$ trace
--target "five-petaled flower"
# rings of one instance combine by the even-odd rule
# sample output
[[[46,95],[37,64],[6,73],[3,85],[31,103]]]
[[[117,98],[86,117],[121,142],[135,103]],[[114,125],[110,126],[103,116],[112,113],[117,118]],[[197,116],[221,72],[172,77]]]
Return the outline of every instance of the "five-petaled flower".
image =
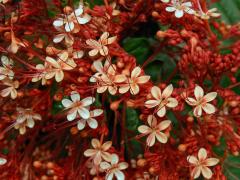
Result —
[[[208,114],[213,114],[216,110],[215,108],[212,104],[208,103],[216,98],[217,94],[216,92],[211,92],[207,94],[204,97],[204,92],[202,88],[201,87],[197,85],[194,90],[194,94],[196,99],[194,99],[190,97],[188,97],[185,99],[188,104],[192,106],[196,106],[193,111],[194,116],[199,117],[202,115],[202,110],[203,110]]]
[[[18,108],[17,107],[18,114],[15,125],[14,126],[15,129],[19,129],[20,134],[25,134],[26,130],[26,127],[33,128],[35,124],[34,120],[40,120],[42,119],[40,114],[34,113],[32,109],[26,108],[28,109]]]
[[[185,11],[188,14],[194,14],[195,12],[192,8],[191,10],[192,4],[191,2],[184,2],[182,3],[181,1],[177,0],[172,0],[172,2],[169,7],[166,7],[166,11],[171,12],[175,12],[175,17],[179,18],[183,17]]]
[[[93,161],[95,165],[99,165],[102,161],[103,158],[105,161],[109,161],[110,163],[111,159],[111,154],[105,151],[108,151],[112,145],[112,142],[110,141],[108,141],[102,144],[98,139],[94,138],[95,139],[92,139],[91,143],[94,149],[87,149],[84,153],[84,155],[87,157],[89,157],[94,160]]]
[[[117,180],[123,180],[125,179],[125,175],[124,174],[121,170],[127,169],[128,167],[128,163],[124,162],[120,162],[119,164],[119,158],[117,154],[112,154],[110,163],[106,162],[101,162],[100,167],[107,172],[106,173],[105,179],[108,180],[112,180],[114,177],[115,176]]]
[[[88,124],[90,128],[95,129],[97,128],[98,124],[97,120],[94,118],[100,116],[103,112],[103,110],[101,109],[95,109],[92,111],[90,111],[90,117],[86,119],[83,118],[78,121],[77,126],[79,130],[81,130],[85,128],[86,124],[87,121],[87,125]]]
[[[157,106],[157,109],[156,109],[158,117],[163,117],[166,113],[166,107],[173,108],[177,106],[178,104],[177,100],[176,99],[171,97],[171,95],[173,91],[173,86],[170,84],[161,92],[160,88],[156,86],[152,87],[151,89],[151,93],[154,99],[149,100],[145,102],[145,106],[148,108],[152,108]]]
[[[194,166],[193,170],[191,172],[191,176],[195,179],[199,177],[201,173],[206,179],[210,179],[212,176],[213,175],[211,170],[210,170],[209,166],[215,166],[219,161],[219,159],[215,158],[207,158],[207,153],[206,149],[202,148],[198,151],[198,157],[196,157],[192,155],[187,157],[187,161]]]
[[[13,81],[9,79],[5,78],[3,81],[2,79],[3,85],[7,86],[7,88],[3,89],[0,93],[2,97],[6,97],[10,95],[11,98],[14,99],[17,97],[17,90],[16,90],[19,86],[19,81],[15,80],[17,81]]]
[[[131,77],[127,78],[128,79],[124,82],[127,83],[123,85],[119,88],[119,92],[122,94],[123,94],[130,90],[130,92],[133,96],[134,95],[138,94],[140,90],[139,88],[139,84],[143,84],[149,81],[150,78],[151,77],[146,75],[140,76],[141,72],[141,68],[140,67],[136,67],[132,70],[131,75]]]
[[[6,78],[7,76],[9,79],[13,79],[14,75],[14,73],[12,69],[13,65],[13,63],[12,59],[11,59],[6,56],[2,56],[1,59],[2,66],[0,66],[0,80],[2,80]]]
[[[124,82],[126,80],[126,76],[122,74],[117,74],[116,69],[116,65],[109,63],[108,59],[107,59],[104,65],[104,68],[103,66],[101,62],[102,61],[95,61],[93,65],[98,72],[93,75],[90,79],[90,83],[91,82],[97,83],[97,91],[98,93],[102,93],[106,91],[108,88],[109,93],[113,95],[115,95],[117,92],[117,88],[118,88],[117,84],[120,83]]]
[[[91,19],[91,16],[85,13],[84,14],[84,9],[83,5],[80,4],[79,8],[69,14],[64,14],[62,18],[59,18],[54,21],[53,24],[56,28],[64,26],[65,30],[68,32],[73,31],[77,23],[78,24],[84,24],[88,23]]]
[[[86,42],[87,46],[88,44],[92,50],[90,51],[89,52],[89,56],[95,56],[99,53],[103,56],[107,56],[109,51],[107,45],[109,45],[113,43],[117,38],[117,36],[109,37],[109,33],[108,32],[104,32],[100,37],[101,38],[97,41],[93,39],[88,39]]]
[[[147,119],[149,126],[143,125],[139,126],[138,129],[139,132],[145,135],[148,135],[146,142],[147,142],[147,146],[152,146],[156,143],[155,142],[156,137],[158,141],[162,143],[166,143],[168,139],[167,135],[165,133],[161,132],[166,129],[170,126],[171,122],[170,120],[166,120],[162,121],[158,124],[157,125],[157,120],[155,116],[151,115],[149,115]]]
[[[80,101],[80,96],[78,92],[74,91],[72,91],[70,96],[71,98],[71,100],[67,99],[63,99],[62,102],[63,106],[67,109],[70,109],[67,116],[67,120],[70,121],[71,121],[77,118],[78,117],[86,119],[90,118],[89,106],[93,103],[94,103],[95,99],[94,97],[87,97],[81,100]]]
[[[62,81],[64,77],[64,70],[71,70],[75,68],[77,66],[73,59],[68,57],[70,56],[68,54],[65,50],[63,53],[59,54],[58,60],[56,60],[48,56],[46,58],[46,62],[53,67],[47,70],[45,77],[46,79],[50,79],[54,77],[55,75],[55,80],[58,82]]]

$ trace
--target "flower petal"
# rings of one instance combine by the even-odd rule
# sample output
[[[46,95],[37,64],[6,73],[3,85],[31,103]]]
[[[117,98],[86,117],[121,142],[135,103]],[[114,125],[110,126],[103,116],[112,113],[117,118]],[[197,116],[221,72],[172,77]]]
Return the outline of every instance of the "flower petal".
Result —
[[[118,163],[119,162],[119,158],[117,154],[112,154],[111,164],[113,165]]]
[[[3,165],[7,163],[7,160],[4,158],[0,158],[0,165]]]
[[[163,117],[166,113],[166,109],[164,105],[162,108],[161,108],[157,111],[157,115],[160,117]]]
[[[84,119],[88,119],[90,117],[90,113],[88,109],[84,108],[78,108],[78,111],[77,109],[79,116],[80,114],[80,118],[81,117]]]
[[[74,91],[72,91],[70,97],[71,95],[71,98],[73,102],[77,102],[80,101],[80,96],[78,92]]]
[[[147,137],[146,143],[147,141],[147,146],[151,146],[150,147],[154,145],[155,143],[155,135],[156,134],[152,133]]]
[[[173,91],[173,87],[171,83],[170,85],[169,85],[164,89],[162,94],[162,98],[166,98],[170,97]]]
[[[196,167],[192,170],[191,175],[194,179],[195,179],[199,177],[201,172],[201,168],[200,167]]]
[[[157,100],[149,100],[145,102],[145,107],[150,108],[151,108],[155,107],[159,105],[159,101]]]
[[[215,107],[211,104],[209,103],[205,103],[207,104],[202,105],[203,110],[208,114],[212,114],[216,111]]]
[[[106,141],[108,142],[105,142],[102,146],[103,151],[107,151],[112,145],[112,142],[110,141]]]
[[[175,17],[179,18],[183,17],[184,13],[184,12],[185,11],[181,10],[176,9],[175,13]]]
[[[77,124],[77,128],[80,130],[84,129],[86,124],[86,120],[84,119],[80,119],[82,120],[79,120]]]
[[[174,98],[168,98],[168,103],[166,105],[167,107],[172,108],[176,107],[178,105],[178,101]]]
[[[194,116],[199,117],[202,115],[202,107],[199,105],[195,107],[193,111]]]
[[[53,24],[54,26],[59,27],[63,25],[64,24],[64,20],[61,18],[58,19],[53,22]]]
[[[214,166],[219,163],[219,159],[215,158],[209,158],[205,160],[204,163],[206,166]]]
[[[187,159],[188,162],[194,165],[197,165],[198,163],[198,159],[194,156],[190,155],[192,156],[188,156]]]
[[[206,166],[202,166],[202,172],[203,176],[207,179],[210,179],[212,176],[213,175],[211,170],[207,167]]]
[[[90,112],[92,113],[91,117],[95,117],[100,116],[103,112],[103,110],[101,109],[94,109],[94,110]]]
[[[166,143],[168,139],[168,138],[165,134],[161,132],[157,132],[156,135],[157,140],[162,143]]]
[[[74,23],[72,22],[67,22],[65,25],[65,30],[68,32],[72,31],[74,28]]]
[[[123,170],[128,168],[128,163],[124,162],[121,162],[121,164],[120,162],[118,166],[120,170]]]
[[[149,128],[149,127],[145,125],[142,125],[138,127],[138,130],[140,133],[147,134],[151,132],[151,128]]]
[[[197,85],[194,90],[194,94],[197,100],[199,100],[203,97],[204,93],[203,89],[199,86]]]
[[[176,8],[174,7],[166,7],[166,11],[168,12],[172,12],[176,11]]]
[[[217,93],[216,92],[212,92],[207,94],[204,96],[204,98],[205,102],[209,102],[215,99],[217,95]]]
[[[63,99],[62,102],[63,106],[66,108],[70,107],[73,103],[71,100],[67,99]]]
[[[131,78],[135,78],[139,76],[141,72],[141,68],[140,67],[136,67],[132,70],[131,74]]]
[[[205,148],[201,148],[198,152],[198,157],[199,161],[205,160],[207,157],[207,152]]]
[[[81,100],[82,104],[82,106],[84,106],[85,107],[90,105],[95,102],[95,98],[93,97],[87,97]]]
[[[87,149],[84,153],[85,156],[88,157],[94,156],[96,154],[96,150],[94,149]]]
[[[125,178],[124,174],[122,174],[124,173],[119,170],[116,170],[115,173],[114,173],[117,179],[118,180],[124,180]]]
[[[101,169],[106,170],[110,169],[111,167],[111,165],[107,162],[101,162],[100,165]]]
[[[151,89],[151,93],[153,97],[157,100],[160,100],[161,98],[161,91],[159,87],[155,86],[154,85]]]
[[[144,75],[146,76],[141,76],[136,79],[136,83],[141,84],[143,84],[149,81],[150,80],[150,76]]]
[[[90,128],[91,127],[92,129],[96,129],[98,127],[98,123],[95,119],[91,118],[90,118],[86,120],[88,121],[87,122]]]
[[[158,126],[159,130],[161,131],[166,129],[170,126],[171,122],[170,120],[165,120],[161,122],[160,122]]]
[[[70,121],[74,120],[76,118],[77,114],[77,110],[73,110],[72,112],[67,115],[67,120]]]

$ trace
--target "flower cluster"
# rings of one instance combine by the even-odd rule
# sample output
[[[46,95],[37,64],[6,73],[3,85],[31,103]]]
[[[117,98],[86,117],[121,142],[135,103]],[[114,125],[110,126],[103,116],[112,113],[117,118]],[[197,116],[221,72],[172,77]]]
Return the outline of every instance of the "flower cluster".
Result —
[[[135,0],[137,1],[125,0],[118,1],[104,0],[102,4],[94,5],[92,1],[28,0],[15,1],[0,0],[0,61],[0,118],[0,179],[95,179],[117,180],[132,179],[140,180],[149,179],[194,179],[200,178],[211,179],[226,179],[234,175],[228,167],[234,167],[238,164],[231,165],[231,160],[238,157],[240,150],[240,126],[239,122],[240,106],[239,76],[240,58],[240,24],[229,25],[221,21],[220,13],[210,2],[197,0]]]

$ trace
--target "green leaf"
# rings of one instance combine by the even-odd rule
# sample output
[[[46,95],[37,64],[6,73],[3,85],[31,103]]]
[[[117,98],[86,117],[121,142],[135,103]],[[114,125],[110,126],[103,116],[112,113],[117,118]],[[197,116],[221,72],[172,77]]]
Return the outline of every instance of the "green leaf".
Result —
[[[238,0],[221,0],[218,2],[213,4],[212,7],[216,7],[221,14],[221,17],[224,22],[231,24],[238,23],[240,18],[240,1]]]
[[[239,180],[240,176],[240,156],[237,156],[229,155],[225,160],[223,164],[223,167],[224,173],[228,180]]]
[[[122,43],[123,47],[127,52],[135,57],[136,57],[138,65],[139,64],[143,64],[151,54],[151,42],[153,42],[149,39],[144,37],[131,38],[133,37],[129,37],[125,39],[124,39]]]
[[[137,129],[140,123],[137,111],[135,109],[127,108],[126,111],[126,125],[127,129],[137,132]]]

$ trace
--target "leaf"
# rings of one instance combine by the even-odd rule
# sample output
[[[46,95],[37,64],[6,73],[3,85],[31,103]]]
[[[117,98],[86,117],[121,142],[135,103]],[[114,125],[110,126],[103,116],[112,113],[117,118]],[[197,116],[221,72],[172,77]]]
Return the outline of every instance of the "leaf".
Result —
[[[130,54],[136,57],[138,65],[139,64],[143,64],[151,54],[151,40],[147,38],[143,37],[131,38],[133,37],[129,37],[125,39],[124,39],[122,44],[124,49]]]
[[[223,163],[223,167],[224,173],[228,180],[239,180],[240,174],[240,156],[237,156],[229,155],[225,160]]]
[[[237,23],[239,22],[240,14],[240,1],[238,0],[221,0],[218,2],[213,4],[212,7],[216,7],[221,14],[221,19],[225,22],[231,24]]]
[[[137,111],[133,109],[129,108],[127,108],[126,111],[126,125],[127,129],[137,132],[137,129],[140,123]]]

